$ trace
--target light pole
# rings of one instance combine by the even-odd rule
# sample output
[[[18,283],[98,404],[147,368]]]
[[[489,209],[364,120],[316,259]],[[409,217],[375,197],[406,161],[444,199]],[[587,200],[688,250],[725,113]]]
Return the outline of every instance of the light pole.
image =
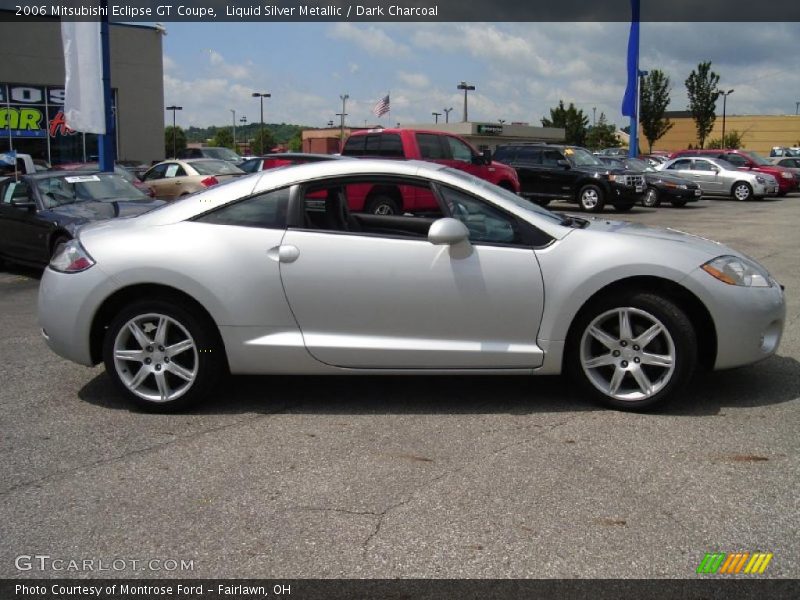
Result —
[[[232,114],[232,126],[233,148],[235,152],[237,147],[236,144],[236,113],[235,109],[229,109]]]
[[[265,154],[264,147],[264,128],[263,105],[263,99],[272,97],[270,93],[265,93],[253,92],[251,97],[258,97],[260,101],[260,154]]]
[[[467,97],[468,91],[473,91],[476,89],[474,85],[470,85],[463,81],[456,88],[464,91],[464,100],[463,117],[462,122],[468,122],[468,112]]]
[[[435,123],[438,124],[438,117],[441,116],[442,113],[436,112],[432,112],[432,114],[435,118]]]
[[[449,123],[449,116],[450,112],[454,109],[451,107],[449,108],[444,108],[443,110],[445,114],[446,121],[444,122]]]
[[[726,105],[727,97],[735,91],[734,89],[731,89],[726,92],[725,91],[717,90],[719,94],[723,96],[723,112],[722,135],[722,147],[725,148],[726,146],[726,140],[725,136],[726,132]]]
[[[329,120],[327,124],[327,125],[329,128],[333,128],[334,124],[334,122],[333,120]]]
[[[173,154],[173,158],[177,157],[176,156],[176,111],[182,110],[181,106],[172,105],[165,108],[173,112]]]
[[[800,111],[800,101],[797,101],[796,104],[796,115],[798,115]]]
[[[593,123],[592,121],[593,128],[596,124],[596,107],[594,107],[592,108],[593,112]]]
[[[339,96],[342,102],[342,112],[336,114],[341,117],[340,126],[340,150],[342,149],[344,141],[344,135],[345,117],[347,116],[346,109],[346,103],[349,98],[349,94],[344,94]]]
[[[505,119],[498,119],[499,124],[502,126],[506,121]]]

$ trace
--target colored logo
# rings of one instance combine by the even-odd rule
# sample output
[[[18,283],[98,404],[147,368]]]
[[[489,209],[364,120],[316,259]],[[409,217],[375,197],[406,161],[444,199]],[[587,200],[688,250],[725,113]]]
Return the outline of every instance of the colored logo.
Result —
[[[759,552],[751,553],[747,552],[733,553],[706,553],[703,559],[697,568],[696,573],[701,574],[763,574],[773,557],[773,553],[763,553]]]

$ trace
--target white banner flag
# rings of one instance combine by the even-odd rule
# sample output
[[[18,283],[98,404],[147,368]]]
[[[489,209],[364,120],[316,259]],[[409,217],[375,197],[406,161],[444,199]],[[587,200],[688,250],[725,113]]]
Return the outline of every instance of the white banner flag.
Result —
[[[67,127],[79,132],[101,134],[106,134],[102,74],[102,61],[100,27],[99,21],[91,22],[62,21],[61,26],[65,63],[65,100],[64,113]]]

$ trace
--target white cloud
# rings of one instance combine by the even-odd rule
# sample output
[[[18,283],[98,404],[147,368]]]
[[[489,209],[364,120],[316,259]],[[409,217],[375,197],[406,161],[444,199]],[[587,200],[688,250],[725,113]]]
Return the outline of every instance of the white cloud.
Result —
[[[430,85],[430,81],[428,77],[421,73],[412,73],[401,71],[397,75],[398,80],[411,87],[420,88],[428,87]]]
[[[379,55],[398,58],[409,56],[409,47],[393,40],[384,30],[374,26],[359,26],[345,22],[340,22],[333,25],[328,34],[331,39],[347,41],[355,44],[372,55]]]
[[[245,79],[251,77],[250,68],[246,65],[228,63],[220,53],[212,49],[208,49],[210,66],[211,65],[215,73],[225,75],[234,79]]]

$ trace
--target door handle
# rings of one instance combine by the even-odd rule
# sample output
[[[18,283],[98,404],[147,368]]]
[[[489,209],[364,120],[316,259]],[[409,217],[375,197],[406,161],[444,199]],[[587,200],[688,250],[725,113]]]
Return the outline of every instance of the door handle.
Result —
[[[267,257],[276,262],[289,263],[294,262],[299,257],[300,253],[298,248],[292,245],[280,245],[269,249],[267,252]]]

